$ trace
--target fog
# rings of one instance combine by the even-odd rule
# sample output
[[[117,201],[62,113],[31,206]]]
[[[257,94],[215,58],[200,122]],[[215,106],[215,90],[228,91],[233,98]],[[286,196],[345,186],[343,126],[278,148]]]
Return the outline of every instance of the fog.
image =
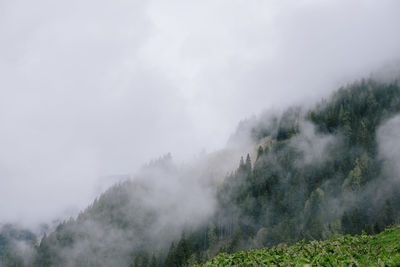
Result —
[[[398,143],[400,132],[400,116],[396,115],[388,120],[382,124],[377,133],[378,140],[379,144],[379,155],[383,163],[383,172],[385,179],[378,191],[375,187],[375,197],[379,199],[383,199],[386,194],[391,191],[394,186],[398,186],[400,183],[400,178],[399,174],[400,168],[399,151],[399,143]]]
[[[139,167],[152,159],[169,152],[177,162],[190,162],[202,151],[213,152],[223,148],[240,120],[272,108],[281,109],[292,104],[312,104],[341,85],[358,78],[368,76],[372,71],[397,61],[400,50],[400,37],[398,33],[400,1],[319,1],[315,0],[291,1],[145,1],[34,1],[0,1],[0,222],[18,222],[28,226],[74,215],[93,200],[111,175],[134,173]]]

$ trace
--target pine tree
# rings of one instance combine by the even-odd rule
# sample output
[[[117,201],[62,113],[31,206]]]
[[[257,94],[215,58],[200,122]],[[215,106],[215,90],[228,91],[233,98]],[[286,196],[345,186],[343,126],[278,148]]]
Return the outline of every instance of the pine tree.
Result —
[[[153,253],[152,258],[150,263],[150,267],[157,267],[157,260],[154,254]]]
[[[179,242],[176,248],[175,257],[177,258],[177,262],[179,266],[182,266],[186,264],[189,259],[191,254],[191,250],[190,245],[187,239],[186,238],[185,233],[183,233]]]
[[[176,253],[175,245],[174,242],[172,242],[169,249],[167,256],[164,262],[164,266],[167,267],[172,267],[179,266],[177,262]]]
[[[248,153],[246,157],[245,169],[247,174],[250,175],[252,170],[252,165],[251,161],[250,156]]]
[[[264,152],[264,150],[262,146],[260,145],[257,150],[257,154],[256,161],[260,159],[259,158],[263,156]]]
[[[37,254],[34,262],[34,266],[44,266],[42,267],[48,266],[52,266],[53,264],[51,255],[50,246],[48,243],[48,239],[46,233],[45,233],[41,240],[40,244],[37,249]]]
[[[217,241],[216,229],[215,225],[211,222],[209,225],[208,230],[208,241],[209,249],[211,249],[216,245]]]
[[[306,234],[307,238],[312,239],[321,239],[324,231],[320,213],[320,205],[324,197],[324,191],[318,187],[316,190],[311,193],[310,198],[306,202],[304,210],[305,216],[306,217],[304,231]]]
[[[240,242],[242,238],[242,233],[240,228],[239,225],[236,225],[234,229],[234,230],[231,241],[228,246],[227,251],[229,253],[234,253],[239,248]]]

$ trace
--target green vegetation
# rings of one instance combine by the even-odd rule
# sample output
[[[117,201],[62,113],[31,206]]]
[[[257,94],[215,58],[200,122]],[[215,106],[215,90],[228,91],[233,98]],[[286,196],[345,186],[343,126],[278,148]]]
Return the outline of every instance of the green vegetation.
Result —
[[[400,266],[400,226],[387,228],[383,233],[375,235],[367,235],[365,234],[352,236],[348,235],[342,236],[333,236],[329,240],[319,241],[313,241],[306,243],[303,241],[298,242],[291,246],[287,246],[283,244],[269,249],[266,248],[258,250],[242,251],[231,255],[224,253],[220,254],[205,264],[197,265],[199,267],[236,266]]]
[[[36,236],[31,232],[29,230],[23,229],[14,225],[8,224],[0,225],[0,255],[1,263],[5,266],[10,266],[14,265],[17,266],[21,266],[22,264],[18,265],[17,263],[23,261],[16,255],[15,255],[13,251],[10,251],[10,248],[14,247],[16,242],[24,242],[32,244],[36,244]]]

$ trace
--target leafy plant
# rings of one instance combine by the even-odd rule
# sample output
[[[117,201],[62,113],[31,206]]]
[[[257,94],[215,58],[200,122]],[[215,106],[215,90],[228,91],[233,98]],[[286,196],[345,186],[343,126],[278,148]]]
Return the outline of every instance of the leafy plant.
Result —
[[[377,235],[367,235],[365,234],[352,236],[348,235],[342,236],[335,236],[328,240],[322,241],[312,241],[308,243],[301,241],[289,247],[283,244],[269,249],[267,248],[258,250],[242,251],[231,255],[224,253],[220,254],[205,264],[196,266],[201,267],[232,266],[400,266],[400,226],[396,226],[388,228],[383,232]]]

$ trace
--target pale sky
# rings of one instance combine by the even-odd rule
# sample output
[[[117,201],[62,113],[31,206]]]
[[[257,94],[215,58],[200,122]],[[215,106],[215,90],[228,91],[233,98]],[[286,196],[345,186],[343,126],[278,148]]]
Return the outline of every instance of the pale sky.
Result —
[[[258,114],[265,109],[282,108],[294,103],[312,104],[347,82],[368,75],[375,70],[400,58],[400,0],[298,0],[294,1],[270,0],[135,1],[75,0],[62,1],[42,0],[0,0],[0,222],[22,222],[26,224],[44,222],[83,208],[94,198],[100,177],[134,172],[139,166],[156,157],[171,152],[177,162],[187,161],[203,150],[210,152],[222,148],[240,120]]]

